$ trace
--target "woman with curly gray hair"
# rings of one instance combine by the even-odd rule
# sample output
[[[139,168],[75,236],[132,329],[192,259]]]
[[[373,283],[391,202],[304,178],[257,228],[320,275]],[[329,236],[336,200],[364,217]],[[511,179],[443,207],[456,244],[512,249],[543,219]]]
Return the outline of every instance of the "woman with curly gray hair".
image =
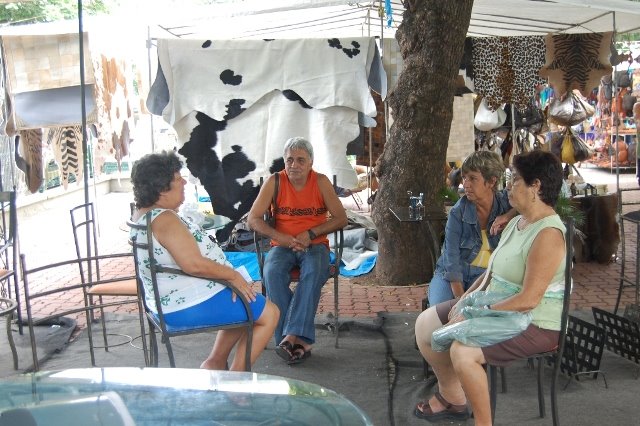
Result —
[[[445,233],[445,239],[442,253],[437,262],[433,277],[428,288],[428,298],[431,306],[461,296],[473,283],[477,277],[485,271],[490,254],[497,245],[500,238],[499,232],[515,214],[508,201],[506,191],[499,191],[498,186],[505,172],[503,162],[498,154],[490,151],[477,151],[467,157],[461,167],[462,182],[465,194],[453,207],[449,213]]]

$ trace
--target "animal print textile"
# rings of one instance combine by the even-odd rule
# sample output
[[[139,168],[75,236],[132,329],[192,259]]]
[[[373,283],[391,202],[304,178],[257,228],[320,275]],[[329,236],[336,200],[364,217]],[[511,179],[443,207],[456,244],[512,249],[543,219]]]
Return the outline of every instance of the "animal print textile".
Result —
[[[133,108],[132,109],[133,97],[129,92],[133,79],[126,61],[110,54],[96,52],[92,58],[95,76],[97,83],[95,89],[95,96],[98,120],[94,123],[97,136],[97,144],[94,154],[94,168],[100,171],[105,161],[114,158],[119,163],[122,158],[128,154],[131,141],[130,130],[134,129]]]
[[[209,40],[203,41],[182,39],[158,40],[158,74],[147,99],[147,106],[152,113],[159,114],[177,131],[180,148],[178,152],[185,156],[187,166],[211,196],[213,210],[236,221],[248,211],[258,192],[260,178],[283,168],[282,149],[287,139],[296,136],[306,137],[314,146],[314,170],[332,177],[335,173],[338,186],[350,188],[357,186],[357,177],[346,157],[347,144],[360,137],[359,113],[373,118],[378,113],[369,87],[386,97],[386,76],[373,38],[343,39],[247,40]],[[369,119],[367,124],[375,126],[375,120]]]
[[[34,193],[38,191],[43,181],[43,163],[41,146],[43,133],[41,128],[35,129],[20,130],[17,138],[16,163],[21,170],[25,173],[25,181],[30,192]]]
[[[600,78],[613,72],[609,62],[609,57],[612,33],[564,34],[546,35],[546,42],[547,47],[544,67],[540,71],[540,76],[550,79],[549,83],[557,95],[561,96],[574,89],[578,89],[584,97],[589,97],[591,91],[599,86]]]
[[[544,64],[545,52],[544,38],[540,36],[523,36],[519,37],[487,37],[473,38],[472,60],[475,92],[486,98],[489,108],[494,111],[503,104],[515,104],[518,109],[523,111],[529,106],[534,95],[536,86],[547,82],[539,77],[538,72]]]
[[[77,183],[82,180],[83,170],[83,166],[82,133],[81,126],[76,126],[49,128],[45,129],[45,136],[44,138],[53,149],[55,159],[60,168],[61,174],[61,182],[65,190],[68,185],[70,173],[75,173]]]

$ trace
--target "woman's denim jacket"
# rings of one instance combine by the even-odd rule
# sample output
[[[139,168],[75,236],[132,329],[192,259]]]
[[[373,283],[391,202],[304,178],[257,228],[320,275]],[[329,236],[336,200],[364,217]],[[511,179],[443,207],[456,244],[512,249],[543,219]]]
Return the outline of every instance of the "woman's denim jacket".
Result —
[[[449,282],[456,281],[462,282],[464,277],[468,277],[471,262],[477,257],[482,245],[481,228],[478,223],[476,205],[464,196],[452,207],[449,213],[445,230],[445,240],[441,255],[436,264],[436,272],[442,274]],[[497,216],[504,214],[511,209],[506,190],[501,190],[494,193],[494,200],[487,224],[487,229],[489,244],[492,250],[496,248],[501,235],[493,236],[488,232]]]

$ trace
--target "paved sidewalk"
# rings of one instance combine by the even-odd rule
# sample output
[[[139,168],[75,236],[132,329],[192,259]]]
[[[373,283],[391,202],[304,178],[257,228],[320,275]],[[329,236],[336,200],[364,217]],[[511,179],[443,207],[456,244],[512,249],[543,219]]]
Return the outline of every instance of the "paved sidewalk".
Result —
[[[28,264],[32,267],[70,258],[75,256],[68,209],[84,201],[79,197],[73,205],[49,205],[46,210],[19,219],[20,250],[26,254]],[[345,317],[375,317],[378,312],[419,312],[427,288],[426,284],[410,286],[362,285],[357,284],[358,280],[340,277],[340,316]],[[590,309],[593,305],[610,311],[614,307],[618,289],[620,265],[616,263],[601,264],[590,262],[577,264],[574,271],[574,292],[572,296],[572,309]],[[100,225],[100,254],[130,251],[127,241],[128,231],[125,223],[132,195],[128,192],[100,195],[97,204],[97,213]],[[615,175],[606,170],[593,168],[579,169],[586,181],[594,184],[607,183],[611,192],[615,190]],[[318,314],[333,312],[333,286],[329,283],[324,287]],[[637,259],[635,229],[627,229],[627,258]],[[63,300],[59,298],[41,306],[43,310],[35,315],[56,309],[56,305],[62,303],[73,304],[81,301]],[[637,183],[633,174],[620,174],[620,187],[635,187]],[[133,271],[133,265],[114,264],[111,271],[103,270],[107,275]],[[621,307],[634,301],[633,289],[627,288],[622,296]],[[124,305],[112,309],[118,313],[131,313],[136,307],[132,305]],[[347,208],[358,209],[350,197],[342,200]],[[360,211],[366,215],[368,207],[365,201]],[[84,326],[83,318],[78,318],[80,326]],[[55,280],[50,280],[50,285],[55,285]],[[635,270],[635,263],[630,268]],[[82,195],[80,190],[77,197]]]

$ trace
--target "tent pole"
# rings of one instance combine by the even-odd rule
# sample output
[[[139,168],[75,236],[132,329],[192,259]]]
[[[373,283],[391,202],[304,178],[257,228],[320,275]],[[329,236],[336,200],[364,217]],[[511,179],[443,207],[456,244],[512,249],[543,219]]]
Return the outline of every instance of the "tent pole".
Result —
[[[82,0],[78,0],[77,4],[78,16],[79,51],[81,91],[81,112],[83,161],[84,200],[87,205],[89,202],[89,182],[88,163],[87,140],[87,124],[85,98],[85,91],[86,87],[85,80],[84,57],[83,17],[82,4]],[[86,251],[87,257],[91,257],[90,231],[90,227],[86,226]],[[86,218],[89,214],[88,205],[85,210]],[[88,273],[91,274],[91,268]]]
[[[146,45],[147,49],[148,69],[148,74],[149,88],[153,83],[152,79],[151,64],[151,51],[152,41],[150,33],[150,25],[147,29],[148,35]],[[155,148],[154,125],[154,115],[150,112],[150,121],[151,143],[151,153],[155,152]]]
[[[620,185],[619,155],[618,143],[619,141],[619,129],[620,111],[616,111],[617,117],[613,117],[613,123],[615,127],[615,136],[616,141],[615,146],[616,176],[616,193],[618,192]],[[612,99],[615,101],[619,94],[615,76],[617,72],[617,64],[614,68],[613,83],[613,88],[615,95]],[[617,37],[616,24],[616,12],[612,12],[613,22],[613,37],[612,42],[615,46],[615,42]],[[612,108],[613,111],[613,105]]]

